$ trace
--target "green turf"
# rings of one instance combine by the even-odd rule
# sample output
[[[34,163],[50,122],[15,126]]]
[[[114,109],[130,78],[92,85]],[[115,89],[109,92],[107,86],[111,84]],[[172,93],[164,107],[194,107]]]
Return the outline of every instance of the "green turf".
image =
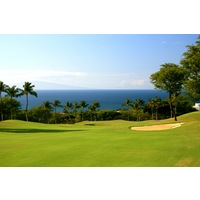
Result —
[[[79,166],[155,166],[200,166],[200,112],[194,112],[178,117],[178,122],[186,122],[180,127],[175,129],[160,131],[134,131],[130,130],[130,126],[137,126],[170,123],[175,123],[172,119],[159,121],[129,122],[121,120],[112,121],[90,122],[84,122],[71,125],[51,125],[29,122],[18,121],[12,120],[0,122],[0,166],[70,166],[74,167]]]

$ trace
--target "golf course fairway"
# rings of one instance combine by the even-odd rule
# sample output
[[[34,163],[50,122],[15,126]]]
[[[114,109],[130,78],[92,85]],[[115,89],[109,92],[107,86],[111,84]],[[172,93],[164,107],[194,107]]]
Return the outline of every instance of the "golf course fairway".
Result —
[[[200,112],[193,112],[178,117],[178,122],[181,126],[165,130],[152,130],[148,131],[142,130],[130,130],[134,127],[147,126],[163,124],[170,124],[177,123],[172,119],[156,121],[151,120],[147,121],[138,122],[118,120],[110,121],[88,121],[77,123],[72,125],[64,124],[45,124],[15,120],[11,120],[0,122],[0,167],[16,167],[20,166],[31,167],[68,167],[66,166],[75,167],[132,167],[136,166],[143,167],[157,167],[161,166],[165,167],[196,166],[200,166]]]

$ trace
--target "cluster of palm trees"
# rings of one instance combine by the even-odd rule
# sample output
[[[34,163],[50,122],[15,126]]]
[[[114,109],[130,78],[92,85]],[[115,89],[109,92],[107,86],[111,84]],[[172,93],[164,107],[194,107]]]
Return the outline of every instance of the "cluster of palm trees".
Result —
[[[137,119],[137,121],[140,121],[140,110],[144,105],[145,101],[144,103],[144,100],[140,99],[136,99],[133,103],[128,97],[126,100],[122,105],[123,106],[125,106],[128,111],[128,122],[130,119],[130,114],[129,109],[132,108],[136,111]]]
[[[25,112],[27,122],[28,120],[28,95],[32,95],[36,97],[37,97],[37,93],[34,90],[35,85],[31,85],[33,84],[29,82],[25,82],[23,86],[23,89],[18,88],[15,86],[10,87],[7,85],[2,81],[0,81],[0,97],[1,117],[1,121],[5,120],[4,119],[3,114],[3,108],[2,93],[6,93],[6,96],[10,97],[11,102],[10,111],[11,115],[11,119],[13,118],[13,114],[12,99],[15,98],[25,95],[26,97],[26,109]]]
[[[43,102],[43,104],[39,107],[41,108],[45,111],[47,119],[49,123],[50,114],[54,109],[54,119],[56,124],[57,107],[63,107],[63,111],[64,113],[68,113],[73,112],[76,118],[77,113],[78,109],[81,109],[81,120],[82,122],[84,117],[83,113],[84,109],[88,107],[88,110],[91,114],[91,120],[93,116],[93,115],[100,106],[99,102],[95,100],[90,106],[83,100],[79,103],[75,101],[74,103],[68,102],[63,106],[62,106],[60,101],[58,100],[54,100],[54,102],[51,102],[47,100]],[[25,82],[23,86],[23,89],[17,88],[19,87],[13,86],[11,87],[7,85],[2,81],[0,81],[0,97],[1,121],[5,120],[4,119],[3,106],[2,93],[6,93],[6,95],[5,96],[10,98],[11,102],[10,109],[10,118],[13,119],[13,108],[12,104],[13,98],[17,98],[24,95],[26,96],[26,104],[25,113],[26,121],[28,121],[28,111],[29,99],[29,95],[32,95],[36,97],[38,96],[36,92],[34,90],[35,85],[33,85],[29,82]]]
[[[161,106],[162,102],[161,98],[159,97],[155,97],[157,98],[153,98],[149,99],[148,106],[151,110],[152,118],[153,121],[154,117],[154,111],[155,113],[155,119],[158,120],[158,108]]]
[[[161,105],[162,101],[163,102],[160,97],[157,97],[149,99],[148,103],[146,105],[145,104],[144,100],[142,99],[136,99],[135,101],[131,101],[128,97],[126,100],[122,105],[123,106],[125,106],[128,111],[128,120],[130,120],[130,114],[129,110],[131,109],[135,110],[137,118],[137,121],[140,121],[140,116],[141,110],[145,108],[145,105],[146,107],[150,109],[151,109],[151,117],[153,121],[154,117],[157,121],[158,117],[158,109]],[[155,118],[154,116],[155,113]]]
[[[45,114],[48,122],[49,124],[49,119],[51,115],[52,111],[54,111],[54,123],[56,123],[57,115],[57,108],[62,106],[64,114],[65,113],[73,113],[75,119],[77,118],[78,110],[80,110],[80,115],[81,121],[84,121],[84,111],[88,106],[88,110],[90,114],[91,121],[92,121],[94,116],[94,120],[96,120],[96,116],[95,114],[97,110],[100,106],[99,102],[95,100],[90,106],[83,100],[79,103],[75,101],[74,103],[68,102],[63,106],[59,100],[54,100],[54,102],[51,102],[47,100],[43,102],[43,104],[39,107],[47,114]],[[13,98],[16,98],[25,95],[26,97],[26,104],[25,113],[26,121],[28,121],[28,113],[29,95],[32,95],[36,97],[38,96],[36,92],[34,90],[35,85],[33,85],[29,82],[25,82],[23,86],[23,89],[18,88],[15,86],[10,87],[7,85],[3,83],[5,82],[0,81],[0,102],[1,116],[1,120],[2,122],[4,118],[3,115],[3,109],[2,92],[6,93],[5,97],[6,96],[9,97],[11,101],[10,110],[10,115],[12,120],[13,118],[13,111],[12,102]],[[128,115],[128,120],[130,120],[130,108],[134,109],[136,113],[137,119],[137,121],[140,121],[140,117],[141,111],[144,107],[144,103],[146,103],[141,99],[136,99],[133,103],[128,97],[125,102],[121,106],[125,106],[128,111],[127,113]],[[158,109],[161,103],[161,99],[158,97],[154,99],[150,99],[147,105],[151,110],[152,115],[152,119],[154,119],[154,113],[155,111],[156,121],[158,118]]]
[[[54,110],[54,123],[56,123],[57,109],[58,107],[62,107],[63,109],[63,113],[67,113],[68,114],[73,113],[75,120],[77,118],[78,110],[80,110],[81,121],[84,121],[84,117],[83,113],[86,107],[87,108],[88,106],[88,110],[91,114],[91,122],[93,118],[92,118],[94,114],[100,106],[100,103],[97,101],[96,100],[92,102],[93,103],[89,106],[86,101],[82,100],[79,104],[76,100],[74,103],[67,101],[65,105],[61,105],[61,102],[58,100],[54,100],[54,102],[51,102],[47,100],[45,101],[44,101],[41,107],[45,112],[46,110],[46,118],[48,119],[48,123],[49,123],[49,119],[52,111]],[[96,116],[95,119],[96,121]]]

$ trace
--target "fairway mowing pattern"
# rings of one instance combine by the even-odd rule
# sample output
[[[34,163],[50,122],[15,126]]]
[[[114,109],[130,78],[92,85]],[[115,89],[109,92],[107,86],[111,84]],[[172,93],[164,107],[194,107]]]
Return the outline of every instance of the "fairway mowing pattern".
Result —
[[[136,122],[119,120],[109,121],[83,122],[72,125],[54,125],[12,120],[0,122],[0,166],[23,166],[32,167],[36,166],[41,167],[85,167],[110,167],[114,166],[119,167],[131,167],[136,166],[143,167],[147,166],[152,167],[162,166],[166,167],[175,166],[200,166],[200,112],[194,112],[178,117],[179,124],[185,122],[183,125],[177,128],[163,131],[132,131],[130,127],[141,126],[154,125],[158,122],[152,121],[148,121]],[[159,121],[159,124],[171,124],[175,122],[171,119]]]

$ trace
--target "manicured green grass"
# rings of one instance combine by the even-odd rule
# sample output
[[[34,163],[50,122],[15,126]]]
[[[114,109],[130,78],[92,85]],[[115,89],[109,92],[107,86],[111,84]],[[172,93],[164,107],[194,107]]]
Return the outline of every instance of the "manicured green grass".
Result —
[[[112,121],[84,122],[71,125],[51,125],[29,122],[18,121],[12,120],[0,122],[0,166],[70,166],[74,167],[79,166],[142,166],[200,166],[200,112],[194,112],[178,117],[178,122],[186,122],[180,127],[175,129],[160,131],[134,131],[130,130],[130,126],[138,126],[158,124],[175,123],[172,119],[157,121],[131,122],[120,120]]]

